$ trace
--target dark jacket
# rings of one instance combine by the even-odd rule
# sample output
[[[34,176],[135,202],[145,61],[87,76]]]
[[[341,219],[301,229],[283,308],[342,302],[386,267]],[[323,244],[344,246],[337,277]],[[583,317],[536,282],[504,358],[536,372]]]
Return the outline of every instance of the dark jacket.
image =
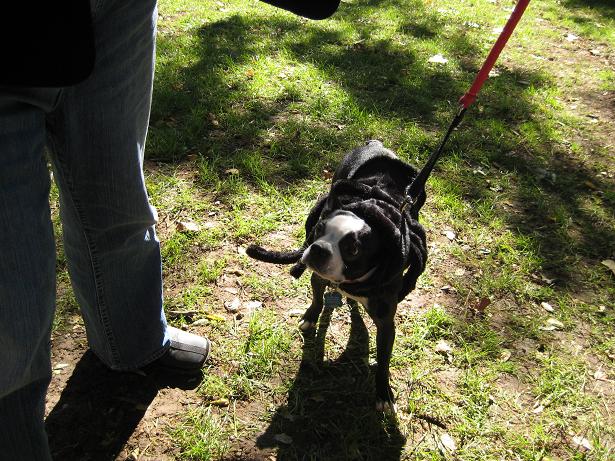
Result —
[[[73,85],[85,79],[91,72],[94,64],[95,50],[90,12],[90,0],[51,0],[35,2],[9,0],[3,3],[2,20],[3,24],[0,28],[0,85],[16,86],[57,87]],[[323,19],[329,17],[337,10],[340,0],[261,0],[265,2],[311,19]]]

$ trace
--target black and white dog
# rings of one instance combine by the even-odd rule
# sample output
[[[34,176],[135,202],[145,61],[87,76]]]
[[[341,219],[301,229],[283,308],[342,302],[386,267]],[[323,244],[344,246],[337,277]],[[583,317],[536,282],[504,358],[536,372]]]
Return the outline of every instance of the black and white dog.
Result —
[[[295,264],[290,274],[298,278],[306,267],[312,271],[311,284],[313,292],[312,303],[302,317],[300,328],[305,331],[315,326],[323,307],[323,297],[328,287],[363,305],[377,327],[377,371],[376,376],[377,410],[395,411],[394,398],[389,382],[389,366],[395,335],[394,318],[398,304],[415,286],[417,278],[424,270],[427,257],[425,233],[418,221],[418,212],[425,200],[424,187],[411,205],[407,207],[405,191],[417,174],[416,169],[398,158],[391,150],[385,148],[380,141],[371,141],[347,154],[335,172],[330,192],[319,200],[308,216],[305,227],[306,239],[302,248],[288,252],[269,251],[253,245],[247,249],[247,255],[262,261],[281,264]]]

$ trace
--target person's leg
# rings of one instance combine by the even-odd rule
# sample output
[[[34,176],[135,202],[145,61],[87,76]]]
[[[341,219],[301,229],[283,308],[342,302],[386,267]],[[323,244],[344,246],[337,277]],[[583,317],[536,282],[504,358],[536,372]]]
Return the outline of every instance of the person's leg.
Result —
[[[57,97],[58,90],[20,90],[0,88],[0,458],[16,460],[50,460],[48,445],[43,423],[45,395],[51,376],[50,351],[50,334],[55,305],[55,248],[48,199],[50,180],[49,171],[43,154],[45,139],[45,111],[50,109]]]
[[[142,171],[143,154],[148,124],[153,81],[156,10],[156,0],[111,0],[99,3],[98,9],[93,11],[96,57],[93,74],[82,83],[64,90],[57,108],[48,116],[49,142],[56,180],[59,186],[61,202],[60,210],[64,232],[64,242],[72,284],[84,318],[90,347],[103,362],[112,369],[123,370],[141,367],[164,354],[169,344],[165,318],[162,308],[162,291],[160,246],[155,232],[156,212],[149,204]]]

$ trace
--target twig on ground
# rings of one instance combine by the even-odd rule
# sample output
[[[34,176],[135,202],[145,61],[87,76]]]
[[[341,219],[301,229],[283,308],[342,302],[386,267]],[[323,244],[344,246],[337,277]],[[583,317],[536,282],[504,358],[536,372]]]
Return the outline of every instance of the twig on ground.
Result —
[[[413,416],[426,422],[446,430],[447,428],[446,424],[445,424],[434,417],[428,415],[422,414],[414,414]]]

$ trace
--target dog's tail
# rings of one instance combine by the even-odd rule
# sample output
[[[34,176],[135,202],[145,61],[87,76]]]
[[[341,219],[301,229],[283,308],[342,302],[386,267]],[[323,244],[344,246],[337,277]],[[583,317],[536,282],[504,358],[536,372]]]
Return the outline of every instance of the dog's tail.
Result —
[[[303,248],[285,252],[283,251],[274,251],[268,250],[256,245],[249,245],[246,250],[246,254],[251,257],[258,260],[269,263],[282,264],[292,264],[297,263],[303,254],[304,250]]]
[[[304,247],[295,250],[284,252],[267,250],[257,245],[249,245],[246,250],[246,254],[251,257],[258,260],[269,263],[284,264],[294,264],[290,272],[295,279],[299,278],[305,270],[306,266],[300,262],[301,257],[305,249]]]
[[[274,251],[268,250],[256,245],[249,245],[246,250],[246,254],[254,259],[269,263],[284,264],[294,264],[290,271],[291,275],[296,279],[300,277],[307,267],[304,264],[300,262],[301,257],[305,249],[304,247],[294,250],[286,252]]]

